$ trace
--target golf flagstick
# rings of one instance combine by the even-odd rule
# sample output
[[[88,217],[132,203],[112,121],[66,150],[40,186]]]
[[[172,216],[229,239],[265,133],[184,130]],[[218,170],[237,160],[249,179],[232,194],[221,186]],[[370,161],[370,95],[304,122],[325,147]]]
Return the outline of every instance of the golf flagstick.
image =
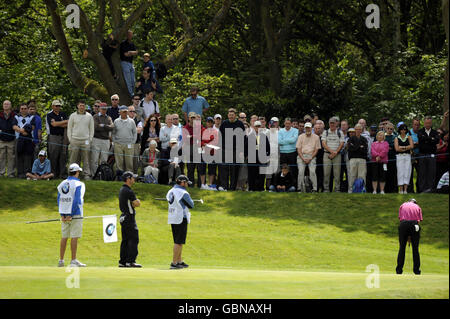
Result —
[[[204,203],[203,199],[193,199],[194,202],[200,202],[201,204],[205,204]],[[167,201],[167,199],[165,198],[153,198],[156,200],[163,201]]]
[[[50,220],[32,221],[26,222],[26,224],[41,223],[52,222],[61,221],[61,219],[50,219]],[[71,219],[84,219],[97,218],[101,218],[111,216],[116,216],[115,214],[114,215],[110,215],[94,216],[78,217],[74,217]]]

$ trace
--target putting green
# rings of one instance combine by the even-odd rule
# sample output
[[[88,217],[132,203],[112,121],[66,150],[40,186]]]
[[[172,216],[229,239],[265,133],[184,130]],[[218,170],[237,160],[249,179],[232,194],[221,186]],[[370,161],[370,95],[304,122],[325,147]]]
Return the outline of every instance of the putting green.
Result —
[[[162,299],[237,298],[277,299],[330,298],[437,298],[449,299],[449,275],[429,274],[418,276],[410,274],[397,275],[379,274],[379,287],[367,288],[367,283],[377,284],[371,279],[372,273],[317,272],[220,269],[197,269],[169,270],[164,265],[159,268],[123,269],[108,267],[65,268],[49,267],[0,267],[0,298],[88,298],[141,298]]]

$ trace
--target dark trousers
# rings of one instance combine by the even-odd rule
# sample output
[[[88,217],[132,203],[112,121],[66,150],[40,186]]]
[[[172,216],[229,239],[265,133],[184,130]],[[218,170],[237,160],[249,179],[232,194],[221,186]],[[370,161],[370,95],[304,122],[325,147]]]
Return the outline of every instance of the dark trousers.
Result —
[[[345,154],[342,154],[341,158],[341,162],[340,181],[340,191],[345,193],[346,192],[348,191],[348,175],[346,162],[345,158],[346,158]],[[345,174],[345,179],[344,177]]]
[[[417,221],[401,221],[398,228],[399,234],[399,250],[398,254],[396,271],[398,274],[402,274],[404,263],[405,257],[405,253],[407,242],[409,236],[411,237],[411,241],[413,258],[413,270],[415,274],[420,274],[420,258],[419,251],[420,229],[417,232],[415,229],[415,225],[418,225]]]
[[[119,263],[125,265],[125,263],[134,263],[138,255],[138,247],[139,239],[138,230],[136,226],[134,225],[122,224],[121,232],[122,234],[122,239],[120,249],[120,258]]]
[[[195,185],[195,170],[197,167],[197,180],[198,178],[197,184],[200,188],[201,184],[201,180],[200,176],[202,175],[206,175],[206,163],[195,163],[189,162],[191,163],[186,163],[187,169],[187,176],[190,181]]]
[[[220,180],[220,186],[227,190],[236,190],[237,183],[239,171],[239,165],[233,164],[219,164]]]
[[[254,164],[248,166],[248,179],[249,191],[264,191],[265,181],[266,174],[260,174],[260,164]]]
[[[50,161],[52,173],[53,173],[55,178],[65,178],[68,174],[66,169],[67,155],[67,145],[64,145],[64,136],[52,135],[48,135],[48,157]]]
[[[366,165],[367,169],[366,178],[366,183],[365,188],[366,186],[366,192],[371,193],[373,192],[373,188],[372,184],[373,178],[372,174],[373,172],[373,166],[377,165],[376,164],[370,160],[367,160]]]
[[[428,154],[421,154],[418,160],[419,171],[418,182],[418,192],[423,192],[427,190],[433,189],[436,172],[436,158],[432,157]]]
[[[387,166],[386,178],[385,191],[387,193],[395,193],[398,191],[397,178],[397,172],[396,161],[395,156],[393,159],[389,159]]]
[[[280,165],[284,164],[285,163],[289,165],[289,169],[292,174],[294,177],[294,182],[295,188],[298,183],[297,184],[298,173],[297,158],[298,154],[297,152],[293,152],[291,153],[280,153]]]
[[[17,168],[17,174],[18,178],[25,178],[27,173],[29,173],[32,171],[33,161],[33,154],[29,154],[23,153],[25,154],[17,154],[16,158],[17,160],[16,166]]]
[[[323,187],[324,179],[323,160],[323,156],[324,152],[323,149],[320,149],[317,154],[316,159],[316,165],[317,187],[317,191],[319,192],[323,192],[324,186]]]

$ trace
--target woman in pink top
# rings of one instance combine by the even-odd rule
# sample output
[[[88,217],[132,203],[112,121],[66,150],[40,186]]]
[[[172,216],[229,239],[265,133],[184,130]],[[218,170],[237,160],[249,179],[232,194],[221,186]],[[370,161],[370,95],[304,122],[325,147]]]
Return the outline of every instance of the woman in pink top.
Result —
[[[379,131],[376,136],[376,141],[371,144],[371,153],[373,164],[372,178],[373,194],[377,194],[377,184],[379,183],[380,190],[380,194],[384,194],[385,178],[387,167],[388,160],[389,144],[385,140],[385,135],[383,131]]]

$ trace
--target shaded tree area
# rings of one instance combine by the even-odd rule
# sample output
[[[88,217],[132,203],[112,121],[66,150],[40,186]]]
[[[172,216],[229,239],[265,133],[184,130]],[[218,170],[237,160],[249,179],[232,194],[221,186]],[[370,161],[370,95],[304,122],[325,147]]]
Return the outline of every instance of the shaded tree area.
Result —
[[[121,42],[130,28],[135,34],[134,41],[140,53],[150,52],[153,62],[165,63],[169,73],[161,82],[165,94],[156,96],[163,112],[179,111],[191,85],[197,85],[210,104],[209,114],[222,113],[230,107],[261,115],[284,117],[298,117],[313,112],[326,119],[335,114],[353,121],[364,116],[371,123],[386,115],[397,121],[430,114],[439,117],[448,106],[448,95],[444,87],[448,82],[448,9],[448,0],[391,0],[369,1],[346,0],[324,1],[290,0],[177,1],[173,0],[135,1],[104,0],[88,1],[24,0],[8,3],[2,0],[0,7],[0,95],[16,104],[33,97],[47,107],[52,98],[62,98],[70,109],[78,98],[91,99],[100,98],[108,102],[110,94],[117,93],[128,103],[123,76],[115,81],[101,52],[101,43],[111,32]],[[65,7],[74,2],[81,8],[80,28],[67,29]],[[366,28],[366,5],[376,3],[380,9],[380,28]],[[120,70],[119,55],[115,52],[112,59],[116,70]],[[135,60],[136,73],[140,73],[142,62],[139,58]],[[84,50],[89,54],[83,59]]]

